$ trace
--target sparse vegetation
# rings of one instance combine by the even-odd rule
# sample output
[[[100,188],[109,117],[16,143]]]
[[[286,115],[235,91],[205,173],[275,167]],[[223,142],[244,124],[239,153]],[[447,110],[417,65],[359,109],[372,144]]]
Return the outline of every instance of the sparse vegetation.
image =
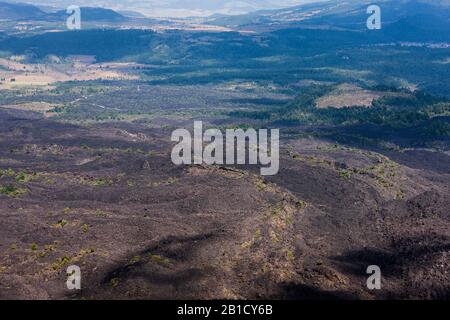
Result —
[[[171,262],[170,259],[162,257],[161,255],[151,254],[149,256],[151,261],[156,264],[163,265],[165,266],[170,265]]]
[[[3,194],[12,197],[18,197],[22,196],[28,192],[28,190],[23,188],[19,188],[11,184],[10,184],[6,186],[0,186],[0,194]]]
[[[34,172],[30,174],[23,171],[21,171],[16,175],[15,180],[20,183],[26,183],[31,181],[37,177],[39,175],[35,172]]]
[[[287,257],[289,261],[293,262],[295,260],[295,256],[292,250],[288,249],[287,248],[286,253]]]
[[[120,281],[119,278],[115,277],[117,278],[112,278],[109,283],[109,286],[113,288],[117,287],[118,286]]]
[[[56,260],[52,265],[52,269],[56,271],[59,270],[69,264],[71,260],[68,256],[64,255]]]
[[[347,170],[340,170],[339,172],[339,176],[344,179],[346,180],[350,180],[352,176],[351,172]]]
[[[141,257],[139,256],[135,256],[131,258],[128,264],[130,266],[134,265],[141,261]]]
[[[64,219],[59,220],[56,224],[54,224],[55,229],[56,228],[64,228],[68,223],[68,221]]]

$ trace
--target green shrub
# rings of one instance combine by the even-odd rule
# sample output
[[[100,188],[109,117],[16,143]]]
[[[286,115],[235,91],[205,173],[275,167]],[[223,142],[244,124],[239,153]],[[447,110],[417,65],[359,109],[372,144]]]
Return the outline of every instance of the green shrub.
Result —
[[[15,186],[11,184],[10,185],[4,186],[0,186],[0,194],[2,194],[13,197],[18,197],[26,193],[27,191],[26,189],[18,188]]]

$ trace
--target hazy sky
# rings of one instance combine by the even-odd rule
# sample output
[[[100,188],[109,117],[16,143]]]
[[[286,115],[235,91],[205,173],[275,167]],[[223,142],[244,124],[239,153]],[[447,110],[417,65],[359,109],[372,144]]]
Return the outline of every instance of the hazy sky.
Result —
[[[47,5],[60,7],[66,7],[70,5],[89,6],[98,6],[112,8],[118,10],[134,10],[149,16],[159,17],[168,16],[204,16],[216,13],[233,14],[244,13],[261,9],[286,7],[311,2],[317,2],[321,0],[9,0],[16,2],[23,2],[41,5]]]

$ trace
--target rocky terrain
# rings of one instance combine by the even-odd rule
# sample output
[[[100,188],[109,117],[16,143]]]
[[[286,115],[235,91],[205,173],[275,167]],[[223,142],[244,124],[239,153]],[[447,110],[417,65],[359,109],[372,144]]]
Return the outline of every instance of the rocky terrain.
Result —
[[[449,259],[450,241],[450,164],[448,155],[431,151],[381,152],[348,147],[318,138],[283,138],[280,174],[262,179],[256,167],[174,166],[170,159],[170,130],[123,122],[108,124],[72,125],[47,119],[33,112],[0,108],[0,299],[190,299],[235,298],[256,299],[448,299],[450,291]],[[66,289],[66,267],[79,264],[82,271],[82,290],[73,292]],[[369,291],[366,286],[366,267],[377,264],[382,270],[382,290]]]

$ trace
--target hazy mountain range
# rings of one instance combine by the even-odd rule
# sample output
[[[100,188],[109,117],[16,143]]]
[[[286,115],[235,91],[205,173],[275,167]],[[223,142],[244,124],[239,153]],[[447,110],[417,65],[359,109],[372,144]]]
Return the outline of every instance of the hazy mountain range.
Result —
[[[367,7],[374,2],[370,0],[347,1],[332,0],[330,1],[309,3],[281,9],[259,10],[244,14],[236,15],[225,15],[217,13],[208,17],[203,22],[207,24],[239,30],[265,31],[296,27],[345,29],[350,30],[356,29],[361,30],[366,28]],[[450,1],[446,0],[382,0],[377,2],[382,9],[383,30],[391,36],[400,35],[404,38],[410,38],[416,40],[425,39],[446,40],[450,31]],[[29,4],[5,2],[0,1],[0,19],[7,20],[19,20],[23,19],[44,21],[63,21],[67,15],[65,9],[44,7]],[[120,11],[109,8],[95,7],[91,3],[82,9],[83,20],[114,23],[121,23],[140,16],[142,11],[133,12],[132,7],[128,7],[126,11]],[[196,1],[184,5],[184,8],[207,7],[206,2]],[[230,5],[231,2],[223,0],[216,2],[210,8],[218,8],[222,5]],[[271,1],[265,1],[266,6],[270,5]],[[177,7],[181,7],[181,0]]]
[[[87,0],[78,0],[75,4],[86,7],[99,7],[110,8],[119,11],[129,10],[136,11],[151,17],[176,17],[199,16],[207,16],[215,14],[241,14],[263,9],[273,9],[287,7],[312,2],[324,1],[322,0],[240,0],[236,1],[232,0],[191,0],[191,1],[177,0],[98,0],[94,2]],[[27,1],[13,0],[9,0],[9,2],[25,2],[46,8],[57,8],[62,9],[74,4],[73,0],[31,0]]]
[[[33,5],[20,3],[16,3],[0,2],[0,19],[7,20],[20,20],[27,19],[32,20],[59,21],[63,21],[67,15],[66,10],[56,10],[52,12],[45,11]],[[84,7],[82,9],[84,21],[100,21],[117,22],[126,21],[126,17],[110,9],[100,8]]]
[[[296,26],[315,26],[357,29],[365,28],[368,15],[366,11],[370,4],[380,4],[383,24],[387,26],[397,23],[403,24],[402,32],[407,32],[418,28],[448,30],[450,25],[450,1],[428,0],[386,0],[376,1],[368,0],[350,1],[332,0],[324,2],[318,2],[280,9],[257,11],[242,15],[212,17],[208,22],[217,25],[249,28],[259,26],[263,28],[272,27],[280,28]]]

